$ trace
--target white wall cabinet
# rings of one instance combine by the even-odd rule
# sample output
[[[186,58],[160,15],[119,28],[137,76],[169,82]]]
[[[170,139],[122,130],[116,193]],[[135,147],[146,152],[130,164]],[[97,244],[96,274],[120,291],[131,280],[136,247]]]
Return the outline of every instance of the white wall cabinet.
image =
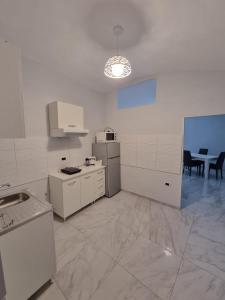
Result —
[[[76,174],[72,176],[60,173],[56,173],[50,174],[49,178],[50,184],[50,199],[55,213],[65,219],[77,211],[91,203],[97,199],[105,195],[105,170],[103,166],[97,167],[86,167],[82,169],[81,173]]]
[[[0,41],[0,138],[16,138],[25,137],[24,109],[23,108],[22,85],[22,75],[21,58],[21,54],[19,49],[11,45],[7,42]]]
[[[50,135],[53,137],[62,137],[73,134],[86,134],[90,131],[84,128],[84,114],[83,107],[68,103],[58,101],[54,101],[56,102],[49,103],[49,111],[50,131]]]

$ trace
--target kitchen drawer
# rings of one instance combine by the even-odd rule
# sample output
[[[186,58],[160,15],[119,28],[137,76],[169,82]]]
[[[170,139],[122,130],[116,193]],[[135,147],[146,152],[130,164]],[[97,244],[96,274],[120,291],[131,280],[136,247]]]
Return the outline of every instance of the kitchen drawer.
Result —
[[[104,182],[96,186],[96,198],[98,198],[104,195],[105,193],[105,183]]]
[[[104,170],[100,170],[95,173],[96,180],[100,179],[105,178],[105,170],[103,169]]]
[[[105,184],[103,183],[98,185],[97,184],[96,189],[97,191],[101,190],[105,190]]]
[[[101,177],[97,177],[95,181],[96,185],[98,186],[104,184],[105,184],[105,176],[99,176]]]
[[[97,170],[96,175],[98,175],[104,176],[105,171],[106,170],[102,169],[98,171]]]

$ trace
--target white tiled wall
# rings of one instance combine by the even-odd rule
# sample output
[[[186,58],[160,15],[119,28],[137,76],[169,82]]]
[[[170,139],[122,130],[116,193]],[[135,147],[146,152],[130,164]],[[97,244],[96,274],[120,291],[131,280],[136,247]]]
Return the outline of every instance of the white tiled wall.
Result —
[[[38,182],[41,180],[47,181],[48,173],[54,170],[67,166],[78,166],[84,163],[85,157],[91,155],[92,134],[80,137],[60,138],[36,137],[29,137],[25,139],[0,139],[0,184],[9,182],[12,187],[21,186],[26,187],[28,183],[34,189],[35,184],[30,184],[33,182]],[[42,186],[41,196],[45,195],[47,192],[47,183]],[[61,160],[62,157],[66,157],[66,161]],[[37,190],[39,190],[37,183]]]
[[[79,165],[83,164],[85,157],[91,155],[91,145],[94,134],[105,127],[105,96],[90,90],[83,86],[75,83],[67,77],[32,60],[23,57],[22,64],[24,114],[25,122],[26,139],[9,139],[4,140],[0,139],[0,184],[8,182],[14,187],[18,186],[19,189],[27,187],[36,192],[42,197],[47,193],[47,179],[48,173],[52,170],[59,169],[67,165]],[[84,119],[85,127],[92,131],[87,136],[79,136],[67,138],[49,138],[48,109],[48,104],[54,101],[63,101],[84,107]],[[66,162],[61,160],[62,157],[68,157]],[[2,189],[0,189],[0,194],[2,193]]]
[[[125,134],[118,136],[121,143],[121,167],[122,189],[155,199],[170,205],[178,207],[180,206],[181,181],[181,169],[182,147],[182,136],[176,135],[164,135],[134,134]]]
[[[164,203],[176,207],[180,207],[181,187],[181,176],[175,174],[163,172],[155,171],[148,169],[122,165],[121,167],[121,171],[122,189],[126,191],[132,192]],[[167,184],[168,182],[169,186]]]
[[[176,174],[180,174],[181,170],[182,140],[182,136],[176,135],[135,135],[129,134],[131,135],[120,135],[119,139],[121,143],[121,164],[128,166],[134,166],[147,169],[154,170]]]

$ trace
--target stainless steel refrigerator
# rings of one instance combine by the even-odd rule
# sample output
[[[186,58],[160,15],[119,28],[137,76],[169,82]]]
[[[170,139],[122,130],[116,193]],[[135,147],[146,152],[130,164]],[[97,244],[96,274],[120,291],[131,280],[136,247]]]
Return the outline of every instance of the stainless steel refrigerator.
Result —
[[[115,194],[119,192],[121,189],[120,168],[120,144],[115,142],[112,142],[108,143],[100,143],[92,144],[92,152],[93,156],[96,156],[97,160],[102,160],[103,165],[107,166],[106,167],[106,195],[107,197],[111,197]]]

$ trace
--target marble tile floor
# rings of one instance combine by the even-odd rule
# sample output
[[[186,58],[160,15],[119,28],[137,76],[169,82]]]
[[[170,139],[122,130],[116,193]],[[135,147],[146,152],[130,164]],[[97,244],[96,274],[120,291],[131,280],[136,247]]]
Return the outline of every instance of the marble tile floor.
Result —
[[[225,182],[212,180],[206,182],[201,178],[193,176],[184,176],[183,187],[183,209],[179,210],[127,192],[122,191],[110,199],[104,198],[68,219],[64,224],[59,218],[55,218],[55,231],[57,262],[57,273],[53,284],[35,299],[48,300],[165,300],[225,300]]]

